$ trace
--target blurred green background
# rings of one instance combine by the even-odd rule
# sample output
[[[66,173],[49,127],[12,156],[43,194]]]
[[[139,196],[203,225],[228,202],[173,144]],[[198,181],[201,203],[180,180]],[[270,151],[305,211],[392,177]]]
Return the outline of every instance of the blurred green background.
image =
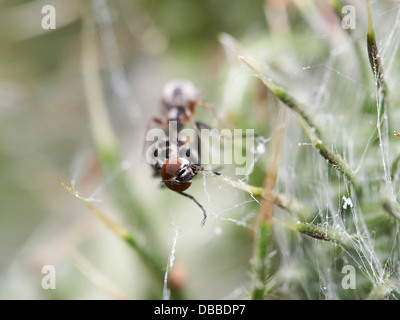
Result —
[[[372,75],[363,73],[362,63],[354,49],[354,43],[365,48],[366,14],[362,1],[354,1],[357,11],[357,26],[351,40],[338,22],[328,2],[306,1],[171,0],[167,1],[145,0],[41,1],[1,0],[0,8],[0,299],[56,299],[161,298],[163,283],[152,281],[135,252],[113,234],[81,203],[59,185],[58,178],[93,200],[93,204],[128,228],[135,228],[134,221],[115,204],[131,199],[150,221],[166,268],[176,229],[179,233],[176,249],[176,260],[182,265],[186,298],[205,299],[244,298],[248,290],[252,241],[251,225],[260,207],[248,195],[212,179],[199,178],[189,190],[206,208],[210,217],[205,227],[200,229],[201,213],[195,204],[169,190],[159,188],[160,180],[151,176],[152,172],[141,153],[148,119],[160,115],[160,98],[163,85],[172,78],[188,78],[197,86],[204,100],[216,106],[220,119],[215,119],[210,111],[199,109],[195,117],[215,127],[254,128],[260,135],[269,136],[276,103],[250,73],[241,67],[229,48],[229,40],[222,33],[230,34],[237,39],[266,66],[272,77],[302,101],[311,101],[310,110],[328,128],[328,142],[359,160],[375,124],[373,111],[360,116],[363,126],[353,127],[354,116],[362,112],[365,96],[374,97]],[[88,98],[83,78],[85,22],[93,20],[101,93],[122,156],[120,170],[109,171],[102,169],[102,161],[96,152],[88,112]],[[322,195],[310,190],[315,182],[314,167],[318,157],[303,147],[292,157],[288,149],[305,141],[298,126],[291,126],[288,136],[289,146],[284,152],[282,165],[289,169],[282,174],[281,190],[300,198],[318,212],[328,191]],[[388,0],[373,4],[377,39],[385,38],[396,24],[398,5]],[[299,278],[311,283],[298,286],[307,287],[291,293],[290,286],[282,289],[282,297],[319,298],[322,290],[318,283],[318,272],[303,278],[300,267]],[[44,290],[41,286],[43,265],[53,265],[57,272],[57,290]],[[42,30],[42,7],[49,4],[55,6],[57,29]],[[266,163],[265,155],[261,155],[249,182],[262,187]],[[398,52],[384,62],[391,63],[388,75],[394,88],[398,84],[399,56]],[[123,175],[132,186],[131,193],[115,193],[110,186]],[[392,39],[382,43],[388,52],[397,52],[399,35],[395,33]],[[392,103],[399,103],[399,93],[393,90]],[[348,135],[359,136],[349,146]],[[378,159],[366,164],[375,169]],[[225,219],[245,222],[244,227]],[[224,173],[232,174],[228,167]],[[296,167],[297,160],[303,168]]]
[[[166,190],[159,190],[159,180],[152,178],[150,169],[141,154],[146,125],[150,117],[160,114],[160,98],[163,84],[172,78],[180,77],[192,80],[209,102],[215,103],[226,63],[225,56],[218,40],[219,32],[228,32],[240,37],[251,37],[266,28],[262,1],[243,2],[216,1],[17,1],[1,1],[0,54],[0,121],[1,139],[0,160],[1,164],[0,201],[0,277],[0,297],[8,299],[87,298],[105,298],[109,297],[86,279],[64,255],[67,246],[76,246],[85,253],[86,257],[132,298],[146,297],[146,281],[142,279],[140,266],[131,250],[98,222],[84,206],[71,196],[56,182],[58,178],[69,184],[76,179],[76,188],[84,195],[95,193],[107,213],[116,214],[107,195],[107,178],[102,178],[98,160],[92,146],[84,91],[82,81],[82,22],[84,15],[91,15],[96,21],[98,50],[105,100],[125,159],[133,163],[127,173],[148,209],[151,219],[162,220],[164,248],[168,250],[174,232],[169,223],[171,212],[178,211],[181,216],[189,217],[192,225],[198,227],[202,214],[194,204]],[[45,291],[41,287],[41,267],[48,264],[54,265],[57,271],[57,289]],[[52,4],[56,10],[56,30],[43,30],[41,26],[43,5]],[[204,298],[215,289],[211,283],[199,296]],[[196,287],[203,283],[192,271],[191,276]],[[226,288],[213,297],[228,293],[234,288]],[[201,251],[200,247],[194,246],[193,251]],[[200,238],[202,230],[196,230]],[[213,250],[210,242],[207,250]],[[242,269],[248,263],[244,259]]]

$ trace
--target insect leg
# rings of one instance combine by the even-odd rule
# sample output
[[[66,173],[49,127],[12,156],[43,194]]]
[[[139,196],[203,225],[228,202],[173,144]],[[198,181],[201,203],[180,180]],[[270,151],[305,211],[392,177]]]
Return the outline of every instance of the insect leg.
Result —
[[[177,192],[180,194],[194,201],[200,208],[203,212],[204,217],[201,223],[202,228],[203,227],[207,219],[206,211],[205,210],[201,204],[192,196],[186,193],[182,192]]]

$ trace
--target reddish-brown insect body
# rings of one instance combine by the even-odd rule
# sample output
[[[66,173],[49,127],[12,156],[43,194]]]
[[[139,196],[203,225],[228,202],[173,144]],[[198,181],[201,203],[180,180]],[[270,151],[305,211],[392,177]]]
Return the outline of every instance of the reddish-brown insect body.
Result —
[[[186,159],[180,158],[169,158],[163,165],[161,169],[161,174],[164,184],[170,189],[177,192],[181,192],[187,189],[191,186],[192,179],[196,176],[197,172],[191,168],[190,163]]]
[[[194,197],[183,192],[191,186],[192,181],[199,171],[204,170],[200,163],[200,148],[195,145],[189,149],[190,155],[186,154],[186,157],[176,157],[170,158],[172,151],[171,145],[176,144],[180,147],[179,143],[184,144],[180,142],[165,140],[164,138],[154,152],[154,156],[158,159],[152,166],[154,170],[154,175],[161,175],[163,184],[170,189],[194,201],[200,208],[203,212],[204,218],[201,224],[203,226],[207,217],[206,212],[200,203]],[[162,96],[162,107],[163,119],[157,118],[153,118],[148,124],[153,123],[164,128],[165,132],[168,133],[170,123],[175,121],[178,134],[187,123],[191,123],[196,132],[201,144],[200,133],[198,123],[194,121],[195,106],[200,106],[214,110],[212,106],[202,102],[196,89],[192,82],[182,79],[176,79],[167,83],[164,88]]]

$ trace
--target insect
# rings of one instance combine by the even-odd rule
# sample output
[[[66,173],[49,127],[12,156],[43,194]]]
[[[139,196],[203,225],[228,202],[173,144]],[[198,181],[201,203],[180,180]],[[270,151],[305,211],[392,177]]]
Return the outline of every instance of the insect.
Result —
[[[204,170],[200,162],[200,151],[201,143],[199,127],[201,123],[194,121],[195,107],[200,106],[206,108],[213,109],[213,107],[203,102],[199,97],[198,92],[193,83],[187,80],[180,79],[176,79],[167,83],[164,87],[162,95],[162,112],[165,119],[156,118],[152,118],[149,123],[153,123],[162,128],[167,134],[170,123],[175,121],[177,133],[179,133],[187,123],[191,123],[196,132],[197,138],[194,142],[172,141],[167,137],[158,141],[158,144],[154,151],[154,156],[158,159],[152,166],[154,170],[154,176],[161,176],[163,184],[168,188],[194,201],[201,209],[204,217],[200,225],[204,227],[207,217],[206,212],[202,205],[192,196],[183,192],[190,187],[198,172]],[[173,146],[184,150],[178,154],[174,153]]]

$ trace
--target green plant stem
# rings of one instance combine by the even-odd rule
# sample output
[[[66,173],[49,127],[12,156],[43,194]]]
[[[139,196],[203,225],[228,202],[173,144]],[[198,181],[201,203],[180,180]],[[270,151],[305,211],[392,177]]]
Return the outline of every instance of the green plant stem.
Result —
[[[82,32],[82,71],[84,90],[86,96],[90,127],[92,135],[92,139],[105,176],[111,175],[115,178],[111,181],[110,186],[113,197],[117,204],[128,218],[133,218],[135,228],[149,230],[150,225],[146,218],[144,210],[139,207],[139,201],[135,201],[133,198],[134,193],[131,185],[127,179],[121,168],[122,157],[121,157],[117,141],[108,115],[106,103],[103,95],[100,75],[96,42],[96,31],[95,24],[89,12],[84,18]],[[122,196],[120,194],[130,196]]]
[[[266,171],[264,182],[264,189],[262,195],[262,199],[257,221],[254,228],[256,236],[254,240],[252,262],[252,280],[250,290],[250,295],[253,300],[258,300],[263,299],[268,287],[268,277],[270,273],[270,263],[269,254],[272,250],[273,236],[273,230],[271,226],[271,221],[273,217],[274,209],[274,202],[273,191],[275,187],[279,170],[279,160],[281,153],[287,121],[286,110],[279,108],[277,114],[271,140],[271,145],[269,155],[268,167]]]
[[[386,187],[386,193],[384,196],[383,205],[384,209],[398,219],[400,218],[400,206],[396,198],[393,186],[392,179],[393,173],[389,172],[392,168],[397,170],[397,162],[395,167],[390,168],[388,161],[389,161],[388,148],[389,143],[388,138],[388,134],[389,130],[388,125],[388,108],[387,104],[388,88],[384,76],[384,72],[375,36],[372,20],[370,1],[367,1],[368,17],[367,40],[367,47],[368,55],[373,75],[375,80],[376,90],[377,120],[377,124],[379,143],[382,161],[382,165],[384,173],[384,179]]]
[[[384,73],[382,64],[379,53],[378,47],[376,42],[375,33],[373,27],[371,9],[370,5],[370,1],[368,0],[367,4],[368,12],[368,22],[367,39],[367,43],[368,55],[373,74],[375,79],[377,88],[379,95],[378,95],[382,100],[382,107],[384,104],[387,96],[388,90],[387,85],[384,79]]]
[[[163,271],[164,267],[158,257],[154,255],[149,253],[150,251],[148,247],[139,243],[133,233],[128,229],[119,224],[114,221],[99,209],[91,204],[88,200],[82,196],[72,188],[59,180],[59,183],[68,191],[77,198],[98,218],[115,234],[135,250],[144,263],[152,273],[155,277],[157,279],[162,282],[163,276]]]
[[[252,260],[252,276],[251,299],[255,300],[259,300],[263,299],[267,288],[266,283],[268,275],[269,258],[268,254],[271,248],[272,224],[279,225],[291,230],[296,231],[314,239],[335,243],[346,249],[351,248],[351,239],[346,233],[338,229],[329,226],[317,225],[310,223],[301,223],[303,222],[294,223],[281,220],[273,219],[270,221],[261,221],[261,222],[256,230],[255,239],[255,248]]]
[[[358,188],[358,177],[347,162],[338,154],[330,150],[329,149],[319,136],[320,131],[316,125],[313,122],[311,118],[303,109],[297,101],[284,90],[265,77],[260,71],[259,64],[252,59],[247,57],[239,56],[239,59],[247,65],[252,70],[256,72],[256,76],[275,94],[278,99],[282,102],[297,115],[297,118],[306,134],[322,156],[340,173],[344,175],[350,182]]]
[[[283,209],[294,215],[297,215],[303,219],[311,218],[311,213],[309,209],[303,203],[296,199],[275,191],[273,191],[271,195],[274,204]],[[263,197],[264,188],[260,187],[253,186],[237,180],[221,175],[217,175],[210,173],[204,172],[204,174],[208,174],[236,188],[244,191],[255,197]]]
[[[351,243],[349,236],[344,232],[338,229],[329,226],[321,225],[316,225],[312,223],[297,222],[297,223],[274,219],[273,222],[274,224],[279,225],[291,230],[296,231],[315,239],[325,241],[336,243],[341,245],[345,248],[349,247]]]
[[[269,221],[261,221],[255,231],[254,248],[253,256],[251,261],[252,267],[252,278],[250,291],[251,293],[250,298],[253,300],[262,300],[264,297],[264,293],[266,289],[266,285],[268,274],[269,264],[270,266],[268,254],[271,250],[272,227]]]
[[[334,152],[330,150],[322,140],[318,137],[313,128],[309,126],[307,122],[301,117],[298,117],[298,120],[303,129],[315,147],[319,152],[323,158],[325,158],[328,162],[330,164],[337,170],[347,178],[357,189],[359,186],[358,181],[358,177],[346,161],[339,154]]]
[[[164,256],[161,251],[162,243],[158,238],[158,234],[154,229],[154,225],[149,219],[145,209],[142,206],[140,200],[135,197],[136,192],[128,178],[121,168],[121,163],[122,159],[117,141],[108,115],[106,102],[103,94],[99,64],[98,49],[96,45],[96,27],[88,7],[83,18],[82,37],[82,71],[84,90],[86,96],[89,119],[94,146],[101,163],[104,177],[114,177],[108,184],[113,200],[131,224],[138,237],[134,237],[132,233],[128,232],[124,232],[120,233],[120,237],[124,239],[138,254],[141,259],[155,277],[160,285],[162,285],[164,276],[164,265],[159,262],[167,259],[161,258]],[[182,298],[181,293],[172,289],[172,298]],[[136,239],[145,239],[146,246],[139,245]]]

